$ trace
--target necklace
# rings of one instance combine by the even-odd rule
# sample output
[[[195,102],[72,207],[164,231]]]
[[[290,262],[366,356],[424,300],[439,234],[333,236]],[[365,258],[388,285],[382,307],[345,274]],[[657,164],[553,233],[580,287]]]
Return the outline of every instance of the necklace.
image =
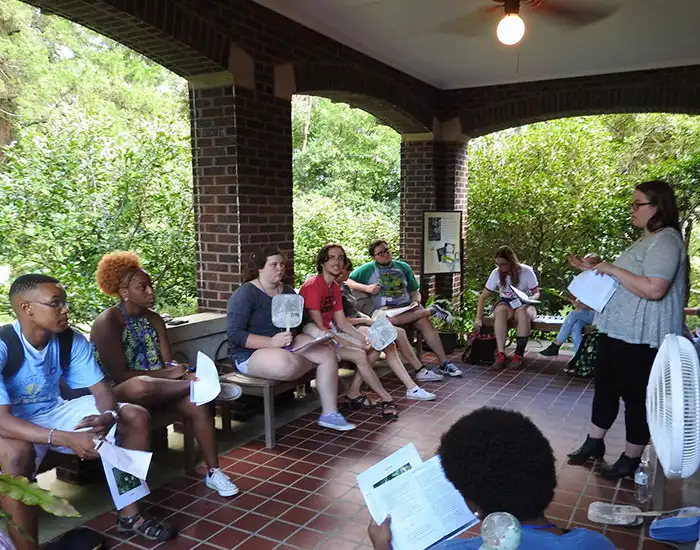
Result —
[[[127,314],[124,303],[120,303],[120,309],[124,318],[126,327],[133,339],[136,347],[137,358],[143,370],[151,370],[150,367],[147,355],[147,347],[146,340],[148,333],[147,326],[148,322],[138,322]]]
[[[257,279],[258,284],[263,292],[269,296],[272,297],[282,294],[283,285],[279,284],[274,286],[270,292],[263,284],[259,277]]]

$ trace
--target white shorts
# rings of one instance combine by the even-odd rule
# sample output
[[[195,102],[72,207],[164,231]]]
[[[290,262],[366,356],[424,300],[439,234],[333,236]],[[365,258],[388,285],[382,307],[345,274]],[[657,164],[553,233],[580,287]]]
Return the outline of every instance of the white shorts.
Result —
[[[248,364],[250,357],[248,360],[241,362],[235,361],[236,368],[241,374],[248,375]]]
[[[91,395],[87,395],[68,401],[64,401],[46,413],[26,419],[27,421],[39,426],[50,429],[54,429],[62,431],[74,431],[75,426],[85,417],[91,415],[99,415],[100,413],[96,405],[95,398]],[[35,467],[35,472],[38,471],[40,465],[49,450],[48,444],[34,444],[35,456],[36,456]],[[50,449],[64,454],[74,454],[70,448],[62,447],[53,447]]]

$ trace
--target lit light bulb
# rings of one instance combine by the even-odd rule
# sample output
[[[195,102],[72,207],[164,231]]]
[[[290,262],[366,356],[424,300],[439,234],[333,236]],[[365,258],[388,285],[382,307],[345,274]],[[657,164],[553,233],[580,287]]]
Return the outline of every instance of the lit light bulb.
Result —
[[[525,31],[525,24],[518,14],[510,13],[512,14],[506,14],[497,26],[497,36],[499,41],[508,46],[516,44],[522,39]]]

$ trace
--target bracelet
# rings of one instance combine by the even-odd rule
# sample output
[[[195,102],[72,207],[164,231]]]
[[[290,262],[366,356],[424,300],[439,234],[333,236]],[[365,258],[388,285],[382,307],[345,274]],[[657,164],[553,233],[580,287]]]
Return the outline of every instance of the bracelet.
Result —
[[[169,362],[165,362],[165,366],[168,367],[174,367],[179,366],[179,363],[178,363],[174,361],[167,361]]]
[[[47,440],[47,444],[50,446],[52,446],[52,437],[56,430],[57,429],[53,428],[51,429],[50,429]]]
[[[119,418],[119,411],[117,410],[107,410],[102,413],[103,414],[110,414],[112,417],[114,422],[117,422]]]

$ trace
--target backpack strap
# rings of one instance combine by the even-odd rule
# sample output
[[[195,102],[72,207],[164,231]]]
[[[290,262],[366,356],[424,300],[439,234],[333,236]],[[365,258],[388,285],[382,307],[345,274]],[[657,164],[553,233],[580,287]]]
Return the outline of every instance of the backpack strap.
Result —
[[[66,373],[70,366],[71,355],[74,336],[74,331],[70,326],[67,329],[58,335],[59,345],[59,360],[60,366],[64,374]]]
[[[19,337],[11,323],[0,327],[0,338],[5,344],[7,348],[7,360],[2,370],[3,381],[7,381],[17,374],[21,367],[24,360],[24,352],[22,344]]]

